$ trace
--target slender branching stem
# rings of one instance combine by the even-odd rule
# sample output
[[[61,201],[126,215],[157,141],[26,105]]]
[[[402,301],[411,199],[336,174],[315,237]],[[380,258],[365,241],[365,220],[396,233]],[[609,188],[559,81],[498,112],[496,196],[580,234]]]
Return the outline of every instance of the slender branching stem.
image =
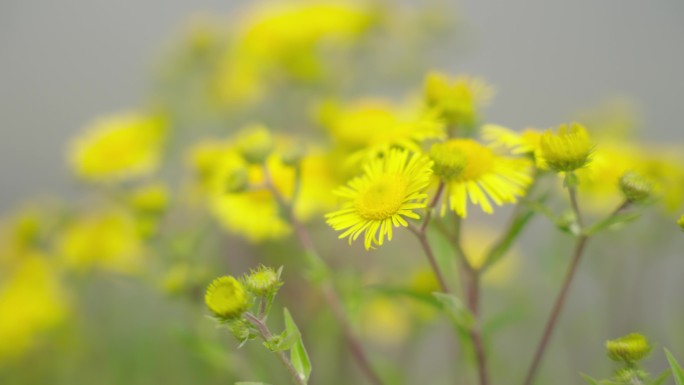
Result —
[[[590,238],[590,235],[585,234],[583,220],[577,198],[577,192],[574,186],[568,186],[569,199],[579,227],[579,235],[560,291],[555,301],[551,312],[546,324],[540,341],[537,347],[531,364],[528,371],[523,385],[532,385],[537,373],[546,349],[557,324],[559,317],[566,302],[566,299],[577,271],[581,259],[584,253],[587,244]],[[611,217],[619,214],[631,205],[631,201],[626,201],[610,214]]]
[[[322,294],[342,330],[344,338],[350,350],[355,361],[363,373],[373,385],[383,385],[383,382],[372,366],[360,340],[354,331],[348,319],[339,294],[326,273],[326,279],[320,282]],[[265,187],[270,190],[287,217],[303,250],[306,252],[307,262],[315,268],[323,268],[327,273],[329,269],[325,262],[320,256],[307,229],[295,214],[293,204],[296,200],[299,190],[300,180],[295,181],[295,188],[290,202],[288,202],[276,187],[268,169],[264,166]],[[299,166],[296,175],[298,180],[300,175]]]
[[[292,380],[295,385],[307,385],[307,381],[299,374],[286,354],[282,349],[274,352],[288,372]],[[260,318],[248,312],[243,315],[249,322],[257,328],[262,339],[266,342],[270,341],[273,336],[268,327]]]

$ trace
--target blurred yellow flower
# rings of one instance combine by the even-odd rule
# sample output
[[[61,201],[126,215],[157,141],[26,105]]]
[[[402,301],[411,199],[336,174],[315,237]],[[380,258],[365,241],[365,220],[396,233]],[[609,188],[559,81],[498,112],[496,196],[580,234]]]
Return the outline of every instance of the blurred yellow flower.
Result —
[[[485,260],[495,238],[491,235],[496,232],[493,228],[478,226],[470,226],[464,228],[464,233],[462,237],[462,247],[470,264],[476,269],[481,268]],[[518,271],[520,263],[520,256],[514,247],[505,256],[487,270],[483,276],[483,283],[490,286],[504,287],[508,284]]]
[[[535,165],[538,169],[547,170],[548,166],[543,156],[540,144],[541,142],[542,132],[533,128],[528,128],[519,133],[502,126],[491,124],[486,124],[482,128],[483,139],[491,144],[495,147],[501,146],[510,150],[512,154],[521,155],[527,155],[532,157],[535,161]]]
[[[352,45],[372,26],[375,19],[375,11],[365,3],[348,1],[296,2],[287,2],[271,3],[253,8],[244,14],[234,32],[234,39],[218,67],[215,85],[219,101],[226,104],[255,102],[263,97],[270,81],[282,78],[283,74],[299,80],[309,80],[320,79],[325,70],[326,63],[321,54],[321,49],[331,49],[336,52],[346,49]]]
[[[493,88],[486,83],[481,79],[472,77],[462,76],[451,78],[443,74],[435,72],[431,72],[426,76],[424,88],[424,95],[426,103],[430,108],[435,109],[450,127],[473,127],[477,121],[478,117],[478,109],[489,101],[493,95]]]
[[[0,281],[0,342],[0,362],[20,355],[40,341],[40,335],[61,324],[65,319],[68,313],[68,307],[63,290],[55,274],[56,268],[48,264],[44,256],[33,253],[23,254],[18,264],[9,268],[3,266],[3,273],[8,278]]]
[[[410,335],[412,326],[410,310],[403,301],[399,301],[395,298],[389,298],[378,296],[374,296],[364,301],[360,308],[360,319],[361,333],[365,339],[384,345],[391,346],[401,344]]]
[[[556,133],[551,130],[547,130],[541,137],[540,143],[541,153],[549,167],[555,171],[560,172],[570,172],[584,167],[590,162],[592,153],[594,147],[584,126],[577,123],[573,123],[570,125],[564,125],[559,126]]]
[[[72,168],[79,177],[91,181],[117,181],[149,174],[157,169],[159,163],[166,129],[166,123],[164,118],[154,115],[145,115],[134,113],[129,113],[101,118],[88,127],[85,133],[73,141],[69,155]]]
[[[225,276],[214,279],[208,287],[205,294],[205,303],[215,316],[225,320],[235,319],[247,310],[249,304],[247,292],[241,282],[231,276]]]
[[[493,208],[490,199],[497,205],[515,202],[526,193],[526,187],[531,183],[530,170],[530,162],[525,159],[500,156],[491,149],[471,139],[453,139],[439,145],[446,147],[441,151],[432,153],[436,165],[451,160],[444,157],[459,156],[462,160],[463,164],[460,171],[444,181],[446,186],[446,198],[443,203],[441,213],[445,213],[447,206],[461,217],[467,217],[467,201],[480,206],[485,213],[493,213]]]
[[[93,268],[99,268],[125,274],[132,274],[139,273],[144,265],[144,250],[140,238],[136,221],[129,215],[114,208],[107,211],[88,214],[78,217],[66,225],[58,239],[57,245],[60,256],[66,265],[77,270],[87,270]]]
[[[341,209],[326,215],[327,222],[334,230],[343,232],[338,238],[349,237],[349,244],[363,233],[365,234],[364,246],[368,250],[374,245],[382,245],[385,237],[392,241],[393,227],[409,226],[405,218],[420,219],[414,210],[426,207],[426,190],[429,184],[431,173],[431,163],[427,157],[419,154],[411,155],[408,151],[393,149],[385,157],[375,159],[366,164],[362,175],[350,181],[347,186],[340,187],[334,193],[344,201]]]
[[[347,149],[352,153],[349,159],[350,163],[355,164],[371,159],[394,148],[400,148],[419,153],[421,143],[430,139],[441,139],[445,138],[444,124],[435,116],[410,106],[404,107],[394,106],[386,101],[366,99],[341,108],[331,105],[327,105],[322,118],[330,134],[337,144]]]

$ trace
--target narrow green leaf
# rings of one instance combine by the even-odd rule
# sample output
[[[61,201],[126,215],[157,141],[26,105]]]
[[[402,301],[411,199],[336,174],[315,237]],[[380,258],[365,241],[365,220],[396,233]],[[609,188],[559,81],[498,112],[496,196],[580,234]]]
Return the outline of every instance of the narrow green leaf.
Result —
[[[594,379],[591,377],[583,373],[580,373],[581,377],[590,385],[601,385],[599,381]]]
[[[474,324],[474,318],[472,314],[458,297],[448,294],[435,292],[437,293],[432,293],[435,297],[442,305],[443,310],[447,313],[457,327],[461,329],[470,330]]]
[[[298,335],[297,341],[295,342],[290,351],[290,358],[293,365],[297,371],[304,379],[308,381],[312,368],[310,360],[305,348],[298,328],[287,308],[284,308],[284,318],[287,335]]]
[[[662,385],[669,377],[672,372],[669,368],[659,375],[656,379],[652,381],[649,385]]]
[[[684,370],[679,364],[669,350],[665,349],[666,356],[671,368],[673,377],[677,385],[684,385]]]

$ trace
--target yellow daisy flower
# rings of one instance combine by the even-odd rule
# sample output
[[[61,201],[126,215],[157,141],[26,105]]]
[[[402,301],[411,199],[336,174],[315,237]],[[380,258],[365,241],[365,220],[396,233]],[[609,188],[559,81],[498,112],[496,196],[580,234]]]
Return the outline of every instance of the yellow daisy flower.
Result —
[[[541,139],[543,133],[537,129],[531,128],[527,128],[519,133],[502,126],[491,124],[486,124],[482,128],[483,139],[491,144],[495,147],[503,147],[510,150],[512,154],[528,155],[534,158],[536,167],[541,170],[548,170],[548,166],[542,154],[540,145]]]
[[[92,181],[116,181],[149,174],[157,168],[160,160],[166,126],[165,120],[158,116],[153,116],[131,113],[102,118],[93,123],[85,134],[74,141],[70,155],[72,167],[78,176],[84,179]]]
[[[425,208],[427,195],[425,191],[429,185],[432,165],[427,157],[417,154],[412,155],[406,150],[393,149],[389,151],[385,157],[375,159],[365,165],[363,175],[351,180],[347,185],[337,189],[334,193],[345,201],[341,209],[326,215],[327,223],[337,231],[343,231],[339,238],[349,237],[350,243],[363,233],[365,249],[369,249],[374,245],[382,245],[385,237],[392,239],[393,227],[408,226],[407,218],[420,219],[414,210]]]
[[[498,155],[490,148],[486,147],[472,139],[453,139],[446,142],[435,144],[430,154],[435,164],[435,171],[446,168],[452,172],[439,175],[446,183],[446,198],[441,211],[444,216],[447,205],[461,217],[466,217],[468,198],[474,204],[480,206],[485,213],[493,213],[490,199],[496,204],[514,203],[525,194],[527,186],[532,182],[529,174],[530,162],[526,159],[505,157]]]

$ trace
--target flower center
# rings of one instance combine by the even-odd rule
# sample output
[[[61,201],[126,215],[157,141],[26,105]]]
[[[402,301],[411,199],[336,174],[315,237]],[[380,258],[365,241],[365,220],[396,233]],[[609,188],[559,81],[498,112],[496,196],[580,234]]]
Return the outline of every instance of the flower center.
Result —
[[[381,220],[390,218],[399,211],[406,197],[408,185],[405,179],[399,175],[388,175],[387,174],[379,177],[367,186],[365,190],[361,191],[355,203],[355,207],[362,218],[370,220]]]

